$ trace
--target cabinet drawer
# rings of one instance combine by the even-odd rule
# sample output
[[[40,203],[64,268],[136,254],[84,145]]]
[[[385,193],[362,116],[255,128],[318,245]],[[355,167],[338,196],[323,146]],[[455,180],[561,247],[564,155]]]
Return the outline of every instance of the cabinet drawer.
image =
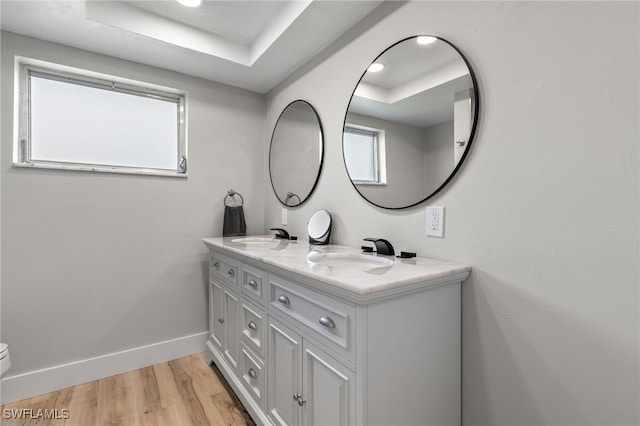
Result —
[[[241,280],[242,292],[259,304],[263,306],[265,305],[265,298],[266,292],[264,289],[264,282],[266,282],[266,274],[263,270],[244,264],[242,266],[242,276]]]
[[[287,317],[294,319],[294,323],[310,332],[312,336],[323,342],[350,361],[355,362],[354,346],[355,342],[355,307],[344,303],[274,275],[269,275],[269,303],[270,311],[283,314]]]
[[[210,252],[210,278],[219,280],[235,288],[238,288],[238,274],[240,267],[240,262],[238,261],[216,253]]]
[[[264,409],[264,403],[266,383],[266,374],[263,362],[257,357],[252,352],[244,343],[241,350],[241,360],[240,375],[241,381],[249,393],[260,407]]]
[[[252,303],[243,298],[242,303],[240,322],[241,321],[240,327],[242,334],[242,341],[257,353],[263,357],[265,356],[265,321],[263,308],[259,308]]]

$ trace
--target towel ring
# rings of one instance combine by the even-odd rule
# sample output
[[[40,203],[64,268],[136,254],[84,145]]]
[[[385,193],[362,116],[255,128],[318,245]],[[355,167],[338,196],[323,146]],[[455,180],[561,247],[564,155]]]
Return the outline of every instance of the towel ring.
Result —
[[[240,204],[235,203],[235,206],[243,206],[244,202],[242,195],[238,193],[233,190],[229,190],[226,195],[224,199],[224,202],[225,206],[232,206],[226,202],[229,200],[234,200],[234,197],[237,196],[241,199]]]
[[[301,200],[300,197],[296,194],[292,192],[288,192],[284,203],[286,205],[288,205],[290,199],[291,200],[293,198],[297,198],[298,202],[299,203],[295,205],[297,205],[301,204]]]

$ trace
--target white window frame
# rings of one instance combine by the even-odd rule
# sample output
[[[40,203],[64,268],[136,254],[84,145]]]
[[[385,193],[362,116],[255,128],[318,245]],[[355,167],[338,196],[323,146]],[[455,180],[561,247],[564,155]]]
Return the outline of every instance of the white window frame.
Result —
[[[362,134],[373,135],[374,145],[372,152],[373,158],[370,159],[374,166],[374,170],[375,180],[358,180],[352,179],[352,183],[359,185],[387,185],[386,166],[385,130],[347,123],[344,128],[344,133],[358,133]]]
[[[16,57],[15,68],[14,142],[13,165],[17,167],[56,169],[101,172],[179,177],[187,177],[187,139],[186,116],[187,93],[176,89],[79,69],[29,58]],[[108,90],[112,92],[138,96],[176,103],[177,124],[176,145],[176,166],[170,169],[106,164],[91,164],[74,162],[37,160],[31,158],[31,149],[30,82],[31,75],[61,82]]]

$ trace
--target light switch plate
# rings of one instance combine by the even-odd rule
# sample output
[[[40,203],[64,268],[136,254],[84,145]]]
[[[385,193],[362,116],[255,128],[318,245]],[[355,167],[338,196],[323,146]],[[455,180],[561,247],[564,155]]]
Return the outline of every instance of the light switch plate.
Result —
[[[444,207],[440,206],[428,206],[426,209],[426,232],[427,236],[442,238],[444,237]]]

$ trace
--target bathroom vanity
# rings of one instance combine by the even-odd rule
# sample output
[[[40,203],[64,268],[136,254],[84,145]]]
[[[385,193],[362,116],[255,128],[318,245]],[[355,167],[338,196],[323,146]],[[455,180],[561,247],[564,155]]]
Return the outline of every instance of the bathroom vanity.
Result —
[[[471,269],[463,265],[421,258],[403,259],[362,253],[354,248],[333,245],[315,246],[299,241],[278,240],[265,237],[207,238],[202,241],[209,247],[209,337],[207,343],[207,358],[217,365],[256,423],[272,425],[460,425],[461,359],[461,285]]]

